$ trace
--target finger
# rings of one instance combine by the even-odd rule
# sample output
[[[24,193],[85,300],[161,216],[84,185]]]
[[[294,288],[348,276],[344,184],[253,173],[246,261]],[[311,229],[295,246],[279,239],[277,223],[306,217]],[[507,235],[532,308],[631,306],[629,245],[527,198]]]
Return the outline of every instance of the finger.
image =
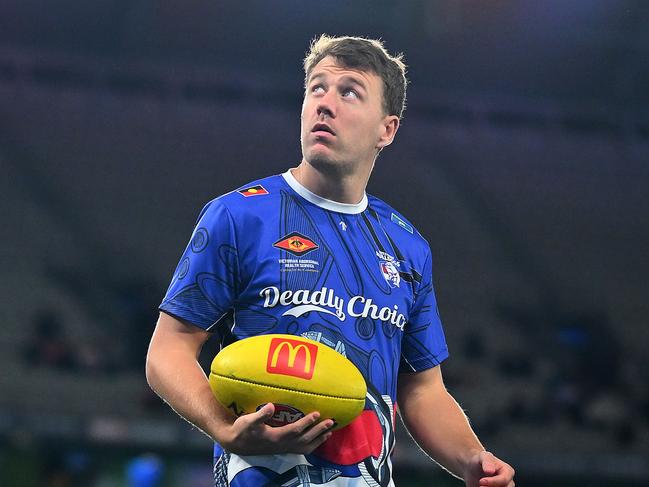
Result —
[[[301,435],[315,424],[320,418],[320,413],[316,411],[308,414],[302,418],[294,422],[281,428],[286,428],[286,431],[298,436]]]
[[[510,487],[510,483],[513,484],[513,479],[512,481],[513,474],[507,472],[496,476],[480,478],[479,483],[480,486],[498,487],[503,486]]]
[[[302,440],[308,443],[315,441],[319,437],[329,432],[334,425],[335,424],[333,420],[328,419],[321,422],[306,430],[302,435]]]
[[[314,440],[307,444],[302,453],[304,454],[308,454],[312,452],[327,441],[332,435],[332,431],[327,431],[314,439]]]
[[[264,423],[274,415],[275,408],[273,403],[268,403],[254,413],[244,416],[250,420],[251,425],[259,424],[260,425]]]

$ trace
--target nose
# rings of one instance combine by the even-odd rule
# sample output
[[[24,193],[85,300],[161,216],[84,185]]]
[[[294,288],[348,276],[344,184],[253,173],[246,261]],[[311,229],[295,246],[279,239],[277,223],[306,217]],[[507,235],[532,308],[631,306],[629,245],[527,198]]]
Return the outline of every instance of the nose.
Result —
[[[323,96],[319,98],[318,103],[316,108],[318,117],[323,117],[328,116],[331,118],[336,118],[335,103],[335,99],[334,101],[335,94],[334,90],[328,90]]]

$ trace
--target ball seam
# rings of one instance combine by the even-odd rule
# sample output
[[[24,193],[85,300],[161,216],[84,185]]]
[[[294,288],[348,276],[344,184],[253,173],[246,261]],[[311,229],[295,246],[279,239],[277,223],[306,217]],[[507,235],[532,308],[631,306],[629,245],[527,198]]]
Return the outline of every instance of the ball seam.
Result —
[[[213,376],[233,381],[256,385],[266,387],[273,389],[282,390],[300,394],[318,396],[326,398],[339,399],[350,401],[356,401],[365,400],[365,398],[359,398],[340,396],[331,395],[312,392],[302,391],[285,387],[280,387],[272,385],[235,378],[230,377],[219,374],[212,373]]]

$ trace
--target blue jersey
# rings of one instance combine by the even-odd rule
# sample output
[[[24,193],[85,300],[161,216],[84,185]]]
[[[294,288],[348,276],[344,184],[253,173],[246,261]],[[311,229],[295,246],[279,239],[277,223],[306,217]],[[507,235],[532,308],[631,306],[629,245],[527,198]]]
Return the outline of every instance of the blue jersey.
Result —
[[[367,196],[357,205],[337,203],[315,195],[299,184],[290,171],[255,182],[211,201],[201,213],[191,239],[181,259],[160,310],[218,334],[222,345],[258,334],[283,333],[305,336],[331,346],[352,361],[363,374],[369,387],[364,412],[348,426],[336,431],[327,442],[309,455],[238,456],[215,445],[215,480],[217,486],[290,486],[309,485],[346,486],[393,486],[390,455],[394,446],[395,403],[398,373],[421,371],[438,365],[448,354],[433,290],[431,253],[428,243],[404,217],[378,198]]]

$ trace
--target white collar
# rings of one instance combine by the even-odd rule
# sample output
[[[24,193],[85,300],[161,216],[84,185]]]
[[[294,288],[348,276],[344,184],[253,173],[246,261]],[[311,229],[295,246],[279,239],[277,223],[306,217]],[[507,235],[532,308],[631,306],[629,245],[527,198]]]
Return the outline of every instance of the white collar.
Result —
[[[341,203],[324,198],[313,193],[297,181],[289,169],[284,173],[282,175],[290,187],[301,196],[308,201],[322,208],[339,213],[352,214],[357,214],[362,212],[368,207],[368,199],[366,194],[364,191],[361,201],[356,204]]]

